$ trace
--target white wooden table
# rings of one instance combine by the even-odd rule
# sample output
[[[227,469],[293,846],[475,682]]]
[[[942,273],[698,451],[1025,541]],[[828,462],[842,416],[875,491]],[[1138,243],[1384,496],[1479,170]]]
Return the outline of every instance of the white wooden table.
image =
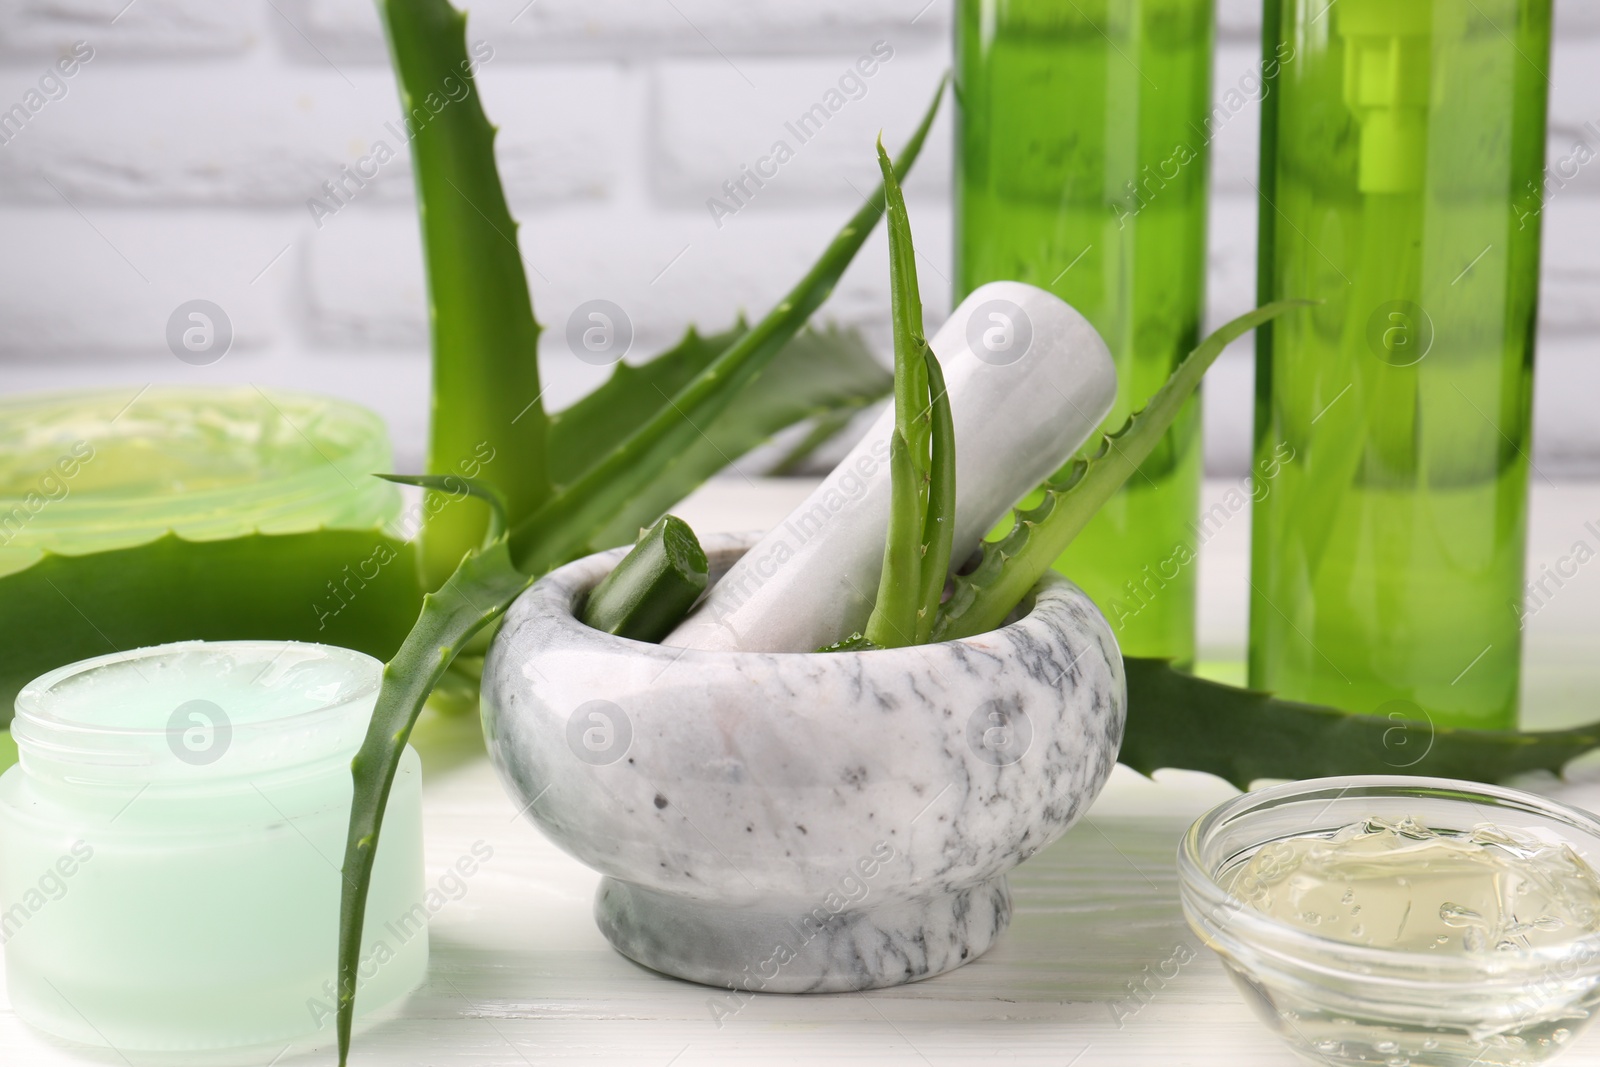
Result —
[[[426,718],[415,740],[424,757],[427,861],[430,884],[481,839],[494,854],[432,922],[429,979],[406,1003],[358,1036],[354,1063],[365,1065],[627,1065],[633,1067],[796,1064],[869,1065],[1021,1064],[1056,1067],[1135,1064],[1245,1066],[1290,1063],[1289,1054],[1241,1002],[1215,959],[1189,934],[1179,911],[1174,863],[1178,836],[1196,815],[1235,792],[1217,779],[1189,772],[1163,772],[1152,782],[1120,767],[1086,819],[1011,875],[1016,911],[1011,928],[993,951],[957,972],[900,989],[824,996],[759,996],[719,1024],[710,1010],[716,991],[649,973],[608,948],[590,917],[597,876],[556,849],[514,811],[483,756],[475,721]],[[1525,671],[1525,717],[1530,725],[1553,725],[1600,717],[1593,694],[1600,686],[1600,573],[1581,572],[1531,621]],[[1203,660],[1241,660],[1244,650],[1248,517],[1241,513],[1207,545],[1201,566]],[[699,530],[760,528],[781,518],[810,485],[723,480],[708,486],[678,510]],[[1534,491],[1532,569],[1569,551],[1600,511],[1600,488],[1541,486]],[[0,1067],[174,1062],[57,1046],[17,1021],[0,987]],[[1600,773],[1590,771],[1571,784],[1526,783],[1600,810]],[[276,1052],[243,1061],[266,1067],[333,1063],[325,1048]],[[1600,1030],[1577,1042],[1562,1062],[1573,1065],[1600,1063]]]

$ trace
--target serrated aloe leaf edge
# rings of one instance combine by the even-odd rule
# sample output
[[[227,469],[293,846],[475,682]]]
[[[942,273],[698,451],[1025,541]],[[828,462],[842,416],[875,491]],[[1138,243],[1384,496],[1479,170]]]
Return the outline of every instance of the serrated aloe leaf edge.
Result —
[[[891,506],[878,591],[863,633],[864,640],[877,647],[896,647],[928,641],[949,570],[955,505],[955,446],[951,410],[939,365],[926,340],[912,233],[904,197],[880,135],[876,149],[887,206],[894,358],[894,424],[890,441]]]

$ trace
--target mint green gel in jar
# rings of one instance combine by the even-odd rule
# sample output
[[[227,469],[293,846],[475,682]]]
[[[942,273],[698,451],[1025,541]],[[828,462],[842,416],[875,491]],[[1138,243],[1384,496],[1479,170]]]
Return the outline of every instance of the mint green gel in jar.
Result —
[[[381,678],[381,663],[361,653],[325,645],[275,641],[173,643],[75,663],[40,677],[19,693],[13,729],[21,761],[0,778],[0,923],[10,1001],[18,1016],[42,1031],[87,1044],[144,1052],[247,1048],[332,1039],[342,858],[352,795],[350,763],[370,720]],[[407,747],[390,798],[368,899],[357,1008],[363,1015],[396,1000],[421,982],[428,956],[421,848],[420,762]]]

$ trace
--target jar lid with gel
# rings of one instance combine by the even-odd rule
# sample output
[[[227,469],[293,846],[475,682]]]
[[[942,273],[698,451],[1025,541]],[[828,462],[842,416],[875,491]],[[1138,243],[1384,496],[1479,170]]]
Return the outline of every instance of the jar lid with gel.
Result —
[[[382,418],[361,406],[327,397],[252,387],[182,388],[128,388],[32,395],[0,400],[0,574],[29,565],[45,550],[74,555],[138,545],[170,531],[190,540],[213,540],[256,532],[287,533],[327,526],[368,528],[397,518],[402,503],[397,487],[370,475],[392,469],[390,446]]]
[[[288,774],[351,758],[365,733],[381,682],[382,664],[371,656],[338,647],[287,641],[191,641],[132,650],[74,663],[50,672],[26,685],[18,695],[13,726],[21,771],[36,779],[66,785],[146,786],[170,789],[227,787],[229,782]]]

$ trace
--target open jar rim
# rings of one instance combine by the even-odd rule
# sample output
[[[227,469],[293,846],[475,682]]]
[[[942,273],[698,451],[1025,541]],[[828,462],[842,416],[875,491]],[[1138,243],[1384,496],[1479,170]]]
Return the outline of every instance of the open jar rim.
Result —
[[[12,728],[21,768],[29,773],[80,783],[169,780],[179,782],[279,773],[353,754],[365,732],[382,679],[382,663],[367,654],[340,647],[295,641],[242,640],[178,642],[103,655],[57,668],[28,683],[18,694]],[[130,724],[115,721],[115,713],[86,716],[83,710],[116,696],[128,682],[150,684],[149,674],[180,665],[197,672],[190,698],[175,700],[165,722]],[[257,672],[238,691],[258,707],[238,721],[210,697],[220,694],[219,680],[234,670]],[[106,689],[95,693],[97,680]]]
[[[1354,820],[1324,817],[1346,800],[1393,807],[1428,802],[1436,814],[1442,806],[1457,805],[1479,812],[1474,822],[1446,827],[1455,830],[1493,820],[1492,810],[1519,813],[1518,829],[1561,827],[1566,842],[1583,841],[1588,860],[1600,854],[1600,820],[1584,811],[1522,790],[1443,778],[1373,775],[1321,778],[1287,783],[1244,794],[1217,806],[1192,823],[1177,851],[1180,888],[1190,920],[1224,952],[1243,945],[1252,953],[1268,955],[1293,968],[1359,976],[1368,981],[1398,980],[1442,984],[1524,981],[1531,974],[1567,964],[1576,973],[1600,973],[1600,932],[1513,953],[1441,956],[1347,942],[1294,927],[1254,909],[1221,885],[1217,878],[1272,841],[1337,829]],[[1297,804],[1319,805],[1310,820],[1286,832],[1244,832],[1268,821],[1267,816]],[[1444,822],[1436,815],[1420,821],[1436,826]],[[1285,830],[1282,819],[1273,829]]]

